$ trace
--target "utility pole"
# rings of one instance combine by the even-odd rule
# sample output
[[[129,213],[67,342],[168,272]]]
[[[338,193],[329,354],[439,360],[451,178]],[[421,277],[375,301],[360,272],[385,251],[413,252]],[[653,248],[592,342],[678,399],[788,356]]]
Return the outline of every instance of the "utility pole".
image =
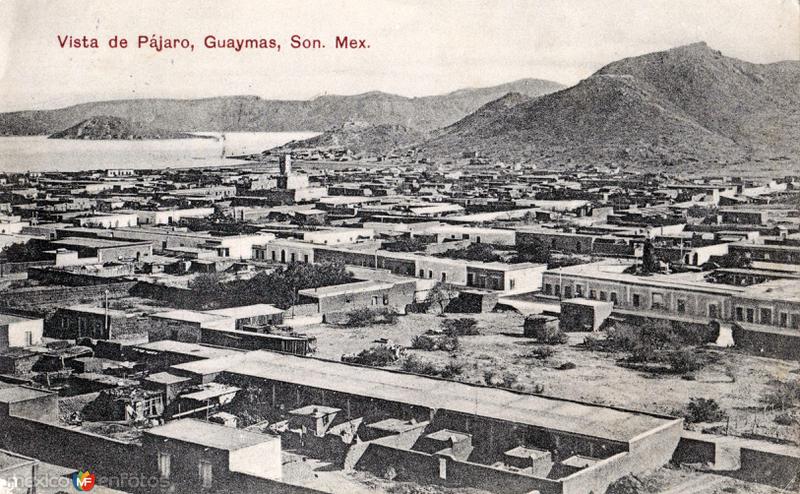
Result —
[[[104,330],[105,328],[104,334],[104,338],[106,335],[110,336],[109,331],[109,326],[108,297],[109,292],[106,288],[104,291]]]

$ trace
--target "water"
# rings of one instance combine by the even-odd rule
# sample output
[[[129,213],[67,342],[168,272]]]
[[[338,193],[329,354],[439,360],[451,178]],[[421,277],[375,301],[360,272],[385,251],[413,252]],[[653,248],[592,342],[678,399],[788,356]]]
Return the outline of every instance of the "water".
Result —
[[[209,139],[122,140],[83,140],[49,139],[45,136],[0,137],[0,172],[57,171],[77,171],[114,168],[151,169],[230,165],[243,162],[222,158],[223,142],[219,133],[197,133],[214,137]],[[258,153],[264,150],[287,143],[292,140],[307,139],[318,134],[311,132],[226,132],[224,144],[227,156]]]

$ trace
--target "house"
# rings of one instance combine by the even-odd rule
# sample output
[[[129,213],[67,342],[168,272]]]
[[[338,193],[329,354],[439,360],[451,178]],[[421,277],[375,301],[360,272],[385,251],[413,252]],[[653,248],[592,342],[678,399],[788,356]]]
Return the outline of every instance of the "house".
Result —
[[[39,318],[30,318],[7,314],[0,314],[0,351],[6,350],[12,347],[29,347],[41,344],[43,333],[43,320]]]
[[[214,489],[221,486],[234,485],[245,476],[276,480],[280,480],[282,476],[281,451],[281,441],[279,437],[262,434],[241,429],[234,429],[221,425],[194,419],[180,419],[144,431],[143,447],[150,462],[150,472],[161,479],[175,484],[183,488],[192,487],[198,492]]]
[[[136,334],[141,331],[138,314],[130,313],[123,311],[83,304],[66,307],[59,307],[48,321],[46,331],[48,337],[63,339],[76,340],[81,338],[104,339],[113,339],[132,334]]]
[[[392,309],[400,313],[405,313],[406,306],[413,303],[416,290],[416,284],[412,279],[407,282],[399,282],[363,281],[310,289],[305,289],[298,292],[301,304],[316,304],[318,312],[324,316],[336,313],[343,313],[362,308],[383,308]]]
[[[223,309],[205,311],[205,313],[214,315],[221,316],[235,320],[235,329],[240,330],[246,326],[279,325],[283,323],[283,317],[284,311],[270,304],[254,304],[254,305],[234,307]]]

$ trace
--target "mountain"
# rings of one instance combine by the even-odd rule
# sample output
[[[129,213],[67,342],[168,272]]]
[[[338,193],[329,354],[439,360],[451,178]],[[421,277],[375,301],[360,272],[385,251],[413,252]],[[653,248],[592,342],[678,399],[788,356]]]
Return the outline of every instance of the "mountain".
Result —
[[[128,119],[109,116],[96,116],[83,121],[67,129],[51,134],[48,138],[55,139],[119,140],[144,139],[177,139],[202,137],[191,134],[152,128],[133,122]]]
[[[313,149],[322,149],[339,148],[348,149],[355,154],[370,156],[384,155],[396,149],[409,146],[425,139],[425,134],[402,125],[386,124],[374,125],[351,123],[340,126],[308,139],[297,141],[292,141],[282,146],[269,150],[273,153],[279,154],[290,150],[306,148]]]
[[[419,147],[430,156],[455,156],[464,150],[476,150],[489,157],[510,160],[525,160],[552,165],[614,163],[651,168],[698,162],[720,165],[770,159],[800,163],[800,61],[755,64],[723,56],[702,42],[668,50],[625,59],[607,65],[575,86],[537,98],[508,95],[481,108],[459,121],[437,132]]]
[[[268,100],[253,96],[239,96],[184,100],[166,99],[145,99],[93,102],[60,109],[0,113],[0,135],[49,135],[95,116],[102,115],[124,118],[160,129],[182,132],[204,131],[323,131],[335,128],[345,122],[362,121],[372,125],[391,124],[426,131],[445,126],[457,121],[485,104],[511,91],[536,96],[564,88],[556,82],[534,79],[524,79],[494,87],[460,90],[442,95],[411,98],[379,92],[372,92],[350,96],[323,96],[308,100]]]

